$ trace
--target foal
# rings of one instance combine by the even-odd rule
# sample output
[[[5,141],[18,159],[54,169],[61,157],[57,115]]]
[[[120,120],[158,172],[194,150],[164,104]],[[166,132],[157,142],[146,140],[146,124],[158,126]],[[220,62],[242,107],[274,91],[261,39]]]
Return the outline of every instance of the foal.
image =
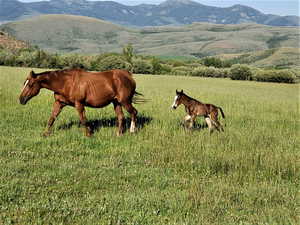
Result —
[[[186,126],[190,129],[192,128],[195,120],[197,116],[204,116],[207,124],[209,128],[209,133],[211,133],[214,127],[219,131],[224,131],[223,127],[222,126],[218,120],[218,109],[219,109],[221,113],[223,118],[225,118],[225,116],[221,107],[218,107],[212,104],[207,104],[201,103],[201,102],[186,95],[182,89],[179,93],[176,89],[176,94],[172,108],[175,109],[181,104],[183,104],[187,113],[187,114],[184,119],[185,123]]]

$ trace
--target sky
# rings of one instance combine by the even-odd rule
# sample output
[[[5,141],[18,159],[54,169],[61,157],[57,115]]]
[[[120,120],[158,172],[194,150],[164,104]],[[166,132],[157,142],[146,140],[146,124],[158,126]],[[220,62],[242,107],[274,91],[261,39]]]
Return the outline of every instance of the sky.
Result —
[[[235,4],[240,4],[249,6],[254,8],[262,12],[267,14],[286,15],[298,15],[299,17],[299,0],[192,0],[206,5],[222,7],[227,7],[231,6]],[[153,4],[158,4],[164,1],[165,0],[139,0],[141,1],[135,0],[110,0],[113,1],[118,2],[127,5],[136,5],[144,3]],[[25,2],[37,2],[42,0],[20,0],[18,1]],[[91,1],[101,1],[99,0],[88,0]]]

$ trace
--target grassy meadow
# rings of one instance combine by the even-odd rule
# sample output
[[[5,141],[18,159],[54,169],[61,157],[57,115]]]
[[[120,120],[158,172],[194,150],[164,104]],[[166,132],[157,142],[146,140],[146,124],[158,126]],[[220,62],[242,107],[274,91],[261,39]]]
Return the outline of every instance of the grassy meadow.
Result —
[[[18,99],[23,83],[30,69],[18,68],[0,67],[0,224],[138,224],[142,225],[189,224],[297,224],[300,220],[300,203],[299,192],[300,188],[299,115],[299,84],[286,84],[264,83],[207,78],[168,76],[135,75],[138,90],[152,101],[135,106],[139,112],[139,132],[133,135],[127,131],[123,137],[116,137],[115,117],[112,105],[102,109],[87,109],[87,116],[95,132],[93,138],[86,138],[78,126],[79,119],[76,111],[70,107],[64,109],[55,124],[52,136],[45,138],[41,136],[51,112],[53,100],[52,93],[47,90],[43,90],[25,106],[19,104]],[[181,122],[185,114],[183,106],[174,111],[170,109],[176,89],[183,89],[190,95],[204,102],[213,103],[223,108],[227,119],[220,121],[226,125],[224,133],[214,133],[210,136],[202,118],[198,119],[194,131],[184,131]]]

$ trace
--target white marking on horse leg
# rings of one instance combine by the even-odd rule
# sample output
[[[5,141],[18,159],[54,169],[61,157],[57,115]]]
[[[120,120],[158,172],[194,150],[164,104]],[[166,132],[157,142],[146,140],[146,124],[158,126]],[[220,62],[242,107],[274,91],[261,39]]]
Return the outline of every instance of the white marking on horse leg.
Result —
[[[23,92],[27,85],[29,81],[30,80],[26,80],[26,81],[23,87],[22,92]]]
[[[205,120],[207,124],[209,129],[209,133],[211,133],[212,129],[212,122],[210,118],[206,117]]]
[[[172,108],[177,107],[176,100],[177,102],[178,96],[177,94],[174,98],[174,101],[171,107]]]
[[[184,118],[185,121],[189,121],[191,118],[191,116],[190,115],[186,115]]]
[[[135,122],[133,121],[131,121],[130,132],[133,133],[135,132],[135,127],[136,129]]]

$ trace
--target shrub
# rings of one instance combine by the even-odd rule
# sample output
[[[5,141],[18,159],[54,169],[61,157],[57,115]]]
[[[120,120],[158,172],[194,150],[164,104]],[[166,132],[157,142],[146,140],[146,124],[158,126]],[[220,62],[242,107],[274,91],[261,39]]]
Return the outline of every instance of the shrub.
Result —
[[[10,52],[3,50],[5,51],[0,51],[0,65],[11,66],[17,66],[16,62],[17,58],[18,57],[14,54]]]
[[[189,67],[183,66],[178,67],[172,68],[171,73],[173,75],[189,76],[192,74],[192,69]]]
[[[89,69],[90,66],[86,64],[86,63],[80,55],[76,54],[70,54],[72,55],[68,55],[62,56],[61,60],[58,60],[58,62],[62,65],[57,66],[61,68],[80,68]]]
[[[215,57],[206,57],[201,60],[204,65],[208,67],[222,68],[226,67],[230,67],[232,65],[230,61],[224,61],[219,58]]]
[[[133,61],[133,71],[134,73],[143,74],[149,74],[153,73],[153,69],[152,64],[148,61],[140,59],[137,59]]]
[[[249,66],[241,64],[235,64],[237,65],[233,65],[230,70],[230,74],[229,77],[233,80],[252,80],[252,75],[251,68]]]
[[[294,73],[288,70],[257,70],[255,74],[254,75],[254,80],[264,82],[269,82],[286,83],[295,83],[296,81],[296,77]]]
[[[17,56],[16,61],[16,62],[18,66],[33,67],[37,65],[33,64],[36,62],[34,53],[28,51],[24,51],[22,52]]]
[[[177,60],[173,59],[169,59],[171,60],[165,60],[166,63],[174,67],[185,66],[185,63],[182,61]]]
[[[229,71],[228,69],[220,69],[212,67],[198,67],[194,69],[191,74],[193,76],[205,77],[222,78],[228,77]]]
[[[97,66],[97,70],[100,71],[110,70],[115,69],[120,69],[131,70],[131,65],[127,62],[121,57],[120,56],[116,56],[112,55],[113,56],[109,56],[101,60]]]
[[[160,62],[157,58],[153,58],[151,61],[152,66],[153,70],[153,73],[156,74],[161,74],[162,72],[162,67]]]
[[[160,74],[170,74],[172,70],[172,66],[171,66],[167,64],[161,64],[161,69]]]

